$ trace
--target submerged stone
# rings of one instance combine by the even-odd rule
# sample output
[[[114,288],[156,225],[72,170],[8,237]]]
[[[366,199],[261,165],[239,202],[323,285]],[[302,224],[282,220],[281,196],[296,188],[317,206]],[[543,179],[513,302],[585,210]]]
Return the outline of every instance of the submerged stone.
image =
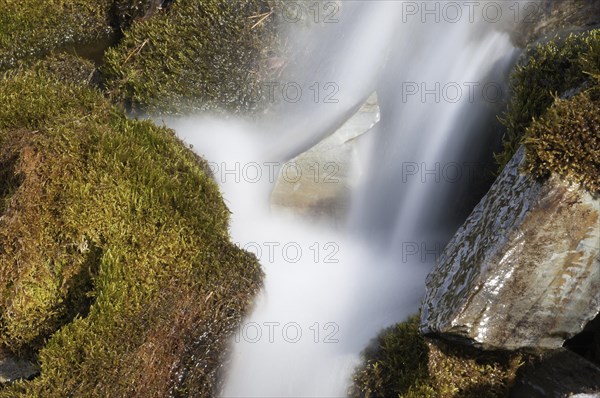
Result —
[[[358,156],[357,149],[357,141],[364,135],[371,131],[379,121],[380,113],[377,96],[374,92],[365,102],[346,122],[333,133],[305,152],[290,160],[287,164],[283,166],[271,195],[271,207],[279,210],[286,209],[301,214],[316,217],[327,217],[337,220],[343,219],[347,212],[350,204],[350,191],[357,175],[356,165]]]
[[[539,181],[519,171],[524,162],[525,152],[521,147],[487,194],[475,209],[447,246],[436,267],[427,278],[427,291],[422,311],[421,328],[423,332],[441,334],[487,348],[506,349],[510,350],[524,348],[547,349],[561,347],[565,340],[580,332],[600,311],[600,201],[577,186],[568,184],[554,176],[544,181]]]

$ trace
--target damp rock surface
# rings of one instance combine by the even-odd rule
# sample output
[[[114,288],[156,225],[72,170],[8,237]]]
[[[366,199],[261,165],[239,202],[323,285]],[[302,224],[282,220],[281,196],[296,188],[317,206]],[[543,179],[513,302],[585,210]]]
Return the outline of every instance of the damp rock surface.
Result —
[[[40,370],[38,365],[28,360],[15,357],[11,355],[5,350],[0,350],[0,385],[23,379],[28,379],[38,374]]]
[[[594,0],[538,0],[537,2],[533,1],[522,2],[508,6],[507,13],[513,15],[516,25],[511,33],[513,42],[520,47],[524,47],[532,42],[554,34],[561,33],[583,31],[600,25],[600,3]]]
[[[426,297],[423,305],[421,328],[423,332],[439,334],[490,349],[551,349],[561,347],[565,340],[580,332],[600,311],[600,201],[577,186],[568,184],[555,177],[542,182],[520,172],[525,156],[525,149],[521,147],[491,188],[447,246],[426,282]]]

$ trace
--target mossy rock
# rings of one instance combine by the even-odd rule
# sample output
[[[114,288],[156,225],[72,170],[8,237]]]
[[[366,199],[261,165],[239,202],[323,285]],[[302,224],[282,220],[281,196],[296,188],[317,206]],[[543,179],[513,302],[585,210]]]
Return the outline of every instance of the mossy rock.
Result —
[[[490,398],[507,396],[518,369],[523,364],[521,353],[484,352],[477,349],[436,339],[426,338],[419,333],[419,316],[414,316],[404,322],[382,331],[367,350],[363,353],[364,364],[355,372],[353,385],[348,394],[354,398],[388,398],[392,397],[415,398]]]
[[[111,10],[113,1],[109,0],[94,1],[83,0],[4,0],[0,4],[0,71],[14,67],[18,60],[33,57],[37,57],[53,50],[69,44],[77,43],[92,42],[110,35],[113,31],[111,24],[112,15]]]
[[[384,330],[366,350],[363,354],[364,364],[354,375],[354,382],[350,392],[351,397],[363,397],[367,398],[386,397],[397,397],[405,394],[416,386],[424,384],[428,381],[427,362],[428,349],[425,342],[419,331],[419,319],[416,315],[406,321]]]
[[[255,111],[260,108],[263,96],[264,65],[269,48],[275,40],[275,12],[267,0],[239,0],[235,1],[217,0],[180,0],[174,2],[166,9],[151,18],[134,23],[118,46],[107,51],[103,71],[107,89],[112,99],[134,113],[165,114],[183,114],[196,111],[210,111],[221,110],[237,112]]]
[[[215,377],[227,339],[261,283],[262,275],[257,259],[230,242],[228,231],[229,213],[204,161],[188,149],[169,130],[145,121],[130,120],[97,92],[83,84],[67,83],[41,69],[10,74],[0,82],[0,319],[0,345],[20,355],[37,359],[42,372],[35,380],[18,382],[0,390],[1,397],[64,397],[71,396],[106,397],[210,396],[215,388]]]
[[[600,169],[599,107],[600,79],[600,29],[577,35],[571,35],[564,40],[556,39],[529,49],[527,61],[516,69],[511,79],[513,95],[503,119],[507,131],[504,143],[504,151],[496,158],[502,168],[522,143],[526,146],[528,163],[526,170],[536,176],[544,177],[554,172],[564,178],[580,184],[586,189],[594,193],[600,190],[597,176]]]
[[[507,164],[523,141],[526,129],[531,125],[534,119],[542,116],[551,106],[558,97],[571,95],[579,90],[586,90],[597,85],[600,77],[600,30],[594,30],[589,32],[576,35],[571,35],[565,39],[556,38],[545,43],[536,45],[528,49],[524,58],[524,62],[518,65],[511,78],[511,86],[512,96],[507,110],[502,118],[506,131],[504,142],[504,151],[496,157],[501,169]]]

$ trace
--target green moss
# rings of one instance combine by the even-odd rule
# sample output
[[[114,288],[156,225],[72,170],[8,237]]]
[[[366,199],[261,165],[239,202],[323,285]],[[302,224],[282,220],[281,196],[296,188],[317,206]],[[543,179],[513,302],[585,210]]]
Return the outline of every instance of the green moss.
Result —
[[[0,397],[32,396],[55,397],[78,396],[159,397],[174,391],[191,391],[196,396],[209,396],[215,386],[215,376],[226,339],[259,286],[262,275],[256,259],[230,242],[228,232],[229,213],[216,186],[208,174],[206,163],[184,146],[171,131],[144,121],[130,120],[110,105],[100,93],[80,84],[68,84],[40,69],[8,75],[0,84],[0,150],[2,215],[0,224],[0,344],[16,353],[33,355],[41,365],[41,375],[31,381],[18,382],[0,391]]]
[[[73,54],[63,52],[61,53],[51,53],[40,59],[34,59],[20,60],[14,69],[6,73],[6,77],[13,75],[18,75],[28,70],[49,75],[53,78],[61,82],[79,85],[94,85],[98,83],[97,70],[93,62]]]
[[[501,169],[510,160],[522,142],[526,129],[531,125],[534,118],[538,118],[544,114],[554,102],[556,97],[583,88],[597,85],[600,72],[600,30],[595,30],[577,35],[571,35],[563,40],[557,38],[546,43],[537,45],[528,49],[525,58],[525,63],[518,66],[511,77],[512,97],[507,110],[502,119],[506,129],[503,152],[496,157]]]
[[[385,397],[395,397],[403,395],[416,386],[423,384],[428,380],[427,365],[427,347],[418,329],[419,325],[419,316],[413,316],[403,323],[398,324],[381,332],[372,345],[363,353],[364,361],[363,367],[354,374],[354,384],[350,393],[350,397],[364,397],[368,398]]]
[[[123,28],[127,28],[135,21],[143,18],[147,18],[158,11],[160,3],[162,3],[162,0],[114,0],[114,11],[119,24]]]
[[[153,18],[135,23],[125,36],[120,45],[106,52],[104,71],[108,91],[115,102],[136,113],[175,114],[220,109],[231,111],[245,111],[257,109],[261,97],[261,83],[266,50],[274,35],[274,15],[269,13],[272,9],[266,0],[241,0],[237,1],[207,0],[200,2],[192,0],[180,0],[171,4],[166,11],[159,12]],[[267,17],[258,24],[256,16],[263,15]]]
[[[110,23],[112,1],[108,0],[97,1],[79,0],[3,0],[0,4],[0,71],[13,67],[19,59],[38,56],[70,43],[94,41],[111,33]]]
[[[436,339],[428,339],[430,386],[434,388],[439,398],[451,397],[462,398],[499,398],[508,396],[509,390],[514,381],[519,367],[524,363],[522,355],[518,353],[492,352],[484,352],[472,347],[463,346]]]
[[[485,352],[472,348],[437,340],[424,338],[419,331],[419,317],[413,316],[405,322],[383,331],[368,349],[363,353],[364,363],[355,373],[353,385],[349,393],[351,397],[375,398],[379,397],[430,398],[490,398],[506,396],[517,370],[522,363],[520,354]]]
[[[531,126],[527,129],[524,140],[527,150],[527,171],[538,177],[544,177],[554,172],[565,179],[578,183],[591,192],[600,193],[600,182],[598,178],[600,174],[600,99],[597,93],[584,92],[568,100],[557,99],[548,111],[540,118],[534,120]]]
[[[538,177],[545,177],[552,173],[580,184],[592,192],[599,192],[598,174],[600,170],[599,105],[600,81],[600,29],[583,34],[570,36],[564,40],[557,39],[530,49],[526,64],[518,66],[512,77],[513,96],[503,120],[507,129],[504,152],[497,157],[501,167],[512,157],[519,145],[524,144],[527,150],[527,171]]]

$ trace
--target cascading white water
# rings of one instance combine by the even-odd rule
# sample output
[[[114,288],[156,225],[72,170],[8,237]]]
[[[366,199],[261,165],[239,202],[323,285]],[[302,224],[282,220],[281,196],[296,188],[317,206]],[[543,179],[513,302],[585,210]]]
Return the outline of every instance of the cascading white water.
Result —
[[[337,23],[292,28],[287,32],[294,57],[282,79],[302,86],[304,95],[297,101],[285,102],[260,123],[202,118],[168,121],[181,137],[211,162],[232,214],[232,239],[259,256],[266,274],[265,284],[253,311],[236,334],[222,397],[344,397],[360,352],[379,331],[417,311],[424,289],[424,278],[435,258],[430,255],[407,255],[406,247],[431,247],[431,242],[444,242],[457,226],[445,213],[455,211],[451,198],[465,186],[465,180],[441,174],[445,165],[462,165],[479,160],[478,153],[489,134],[490,93],[482,91],[486,82],[498,82],[514,55],[507,35],[480,21],[476,11],[472,22],[469,8],[455,2],[465,15],[457,19],[454,14],[423,17],[422,2],[380,1],[349,1],[334,9]],[[375,89],[380,96],[381,122],[360,145],[359,150],[367,154],[359,186],[352,194],[353,204],[346,227],[339,228],[269,211],[269,195],[278,165],[317,143],[325,135],[332,132]],[[330,82],[337,88],[333,102],[315,101],[314,87],[323,89]],[[457,87],[462,90],[460,99],[456,97]]]

